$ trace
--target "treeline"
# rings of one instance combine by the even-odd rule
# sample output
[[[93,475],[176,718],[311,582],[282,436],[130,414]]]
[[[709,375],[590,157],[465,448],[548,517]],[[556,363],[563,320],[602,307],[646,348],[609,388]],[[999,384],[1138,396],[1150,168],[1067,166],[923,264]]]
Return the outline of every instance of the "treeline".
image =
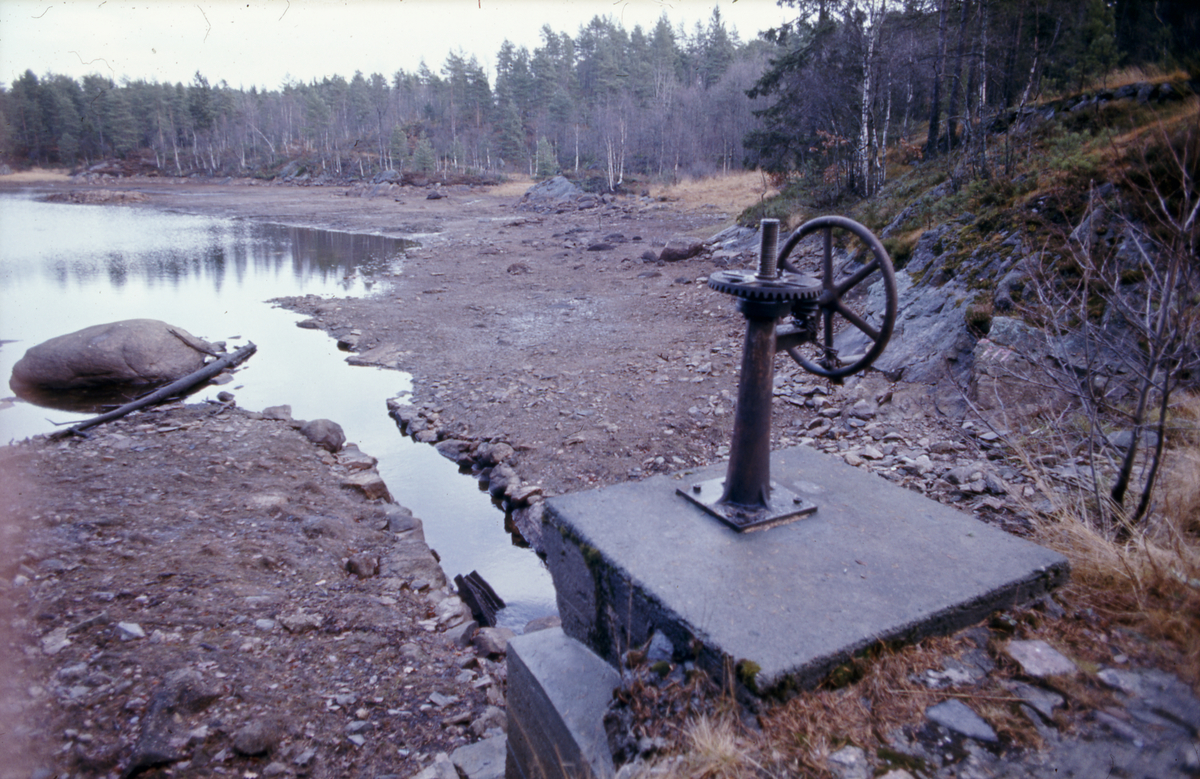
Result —
[[[451,53],[436,74],[423,64],[416,72],[328,77],[311,83],[288,83],[278,90],[236,89],[197,73],[191,84],[129,81],[119,84],[96,74],[77,80],[62,75],[26,73],[0,94],[0,152],[17,162],[79,166],[114,157],[135,160],[166,175],[225,175],[270,174],[290,161],[303,160],[314,170],[336,176],[368,176],[380,170],[523,172],[546,175],[562,170],[600,172],[614,188],[627,173],[705,172],[742,164],[742,140],[758,123],[746,93],[765,67],[770,46],[761,40],[743,44],[714,8],[710,21],[690,33],[672,27],[664,16],[649,33],[637,26],[630,33],[610,18],[595,18],[573,36],[543,27],[540,44],[532,51],[506,42],[497,54],[491,75],[475,58]]]
[[[886,180],[887,150],[899,148],[904,159],[930,158],[954,147],[965,147],[975,175],[990,175],[989,137],[1013,115],[1051,92],[1082,91],[1118,66],[1196,67],[1200,60],[1200,4],[1188,0],[786,0],[797,12],[797,20],[766,35],[775,47],[772,63],[748,94],[771,102],[759,115],[764,123],[747,137],[748,164],[779,172],[796,172],[824,181],[827,191],[869,196]]]
[[[177,175],[266,175],[303,169],[340,178],[367,177],[381,170],[485,172],[519,171],[541,176],[563,171],[603,178],[614,189],[630,174],[676,177],[746,166],[822,180],[831,192],[870,195],[886,180],[889,148],[907,159],[928,158],[960,145],[980,175],[988,175],[990,131],[1049,91],[1079,90],[1117,65],[1195,66],[1200,56],[1200,6],[1192,0],[785,0],[796,12],[796,20],[746,43],[727,27],[718,10],[689,33],[661,18],[653,29],[628,32],[611,18],[594,18],[573,36],[544,27],[534,51],[505,42],[490,71],[475,58],[451,53],[437,73],[423,65],[415,72],[334,77],[265,91],[235,89],[197,73],[190,84],[84,78],[26,73],[0,92],[0,156],[18,163],[81,166],[116,157],[127,161],[124,170]]]

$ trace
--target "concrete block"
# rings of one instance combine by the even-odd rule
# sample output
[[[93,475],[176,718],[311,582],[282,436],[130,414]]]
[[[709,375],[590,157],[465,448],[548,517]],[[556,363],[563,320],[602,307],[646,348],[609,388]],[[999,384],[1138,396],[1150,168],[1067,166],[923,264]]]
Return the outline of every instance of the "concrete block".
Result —
[[[509,779],[608,779],[615,774],[602,719],[619,679],[616,670],[579,642],[565,635],[560,628],[551,628],[515,638],[508,642],[507,669],[508,750],[505,776]]]
[[[739,668],[739,679],[760,694],[813,685],[841,663],[879,641],[909,641],[970,626],[995,610],[1032,600],[1065,581],[1070,570],[1064,557],[805,446],[772,454],[772,478],[782,486],[819,505],[815,514],[790,524],[756,532],[737,533],[674,493],[677,487],[724,476],[724,465],[547,499],[544,545],[556,589],[564,633],[586,644],[614,665],[628,645],[641,645],[655,629],[718,679],[729,663]]]

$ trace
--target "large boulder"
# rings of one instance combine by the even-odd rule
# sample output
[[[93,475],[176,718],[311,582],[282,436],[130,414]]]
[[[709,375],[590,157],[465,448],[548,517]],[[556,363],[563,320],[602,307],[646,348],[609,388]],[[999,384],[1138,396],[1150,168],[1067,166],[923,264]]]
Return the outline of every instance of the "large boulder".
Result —
[[[214,347],[182,329],[157,320],[135,319],[94,326],[52,339],[29,349],[14,367],[10,384],[14,390],[72,390],[134,385],[153,385],[173,381],[203,367],[207,353],[214,352]]]
[[[577,200],[585,195],[582,189],[562,176],[556,176],[531,187],[524,195],[517,207],[522,210],[542,211],[552,211],[563,208],[575,208]]]

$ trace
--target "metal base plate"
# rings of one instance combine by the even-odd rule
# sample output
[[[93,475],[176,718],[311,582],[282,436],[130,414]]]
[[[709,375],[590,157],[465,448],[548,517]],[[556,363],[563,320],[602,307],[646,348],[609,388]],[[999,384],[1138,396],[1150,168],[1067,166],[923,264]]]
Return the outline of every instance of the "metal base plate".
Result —
[[[720,503],[724,490],[725,478],[717,478],[693,484],[690,489],[678,488],[677,493],[739,532],[761,530],[789,523],[815,512],[818,508],[815,504],[772,482],[770,486],[770,495],[768,505],[765,509],[755,510],[731,504]]]

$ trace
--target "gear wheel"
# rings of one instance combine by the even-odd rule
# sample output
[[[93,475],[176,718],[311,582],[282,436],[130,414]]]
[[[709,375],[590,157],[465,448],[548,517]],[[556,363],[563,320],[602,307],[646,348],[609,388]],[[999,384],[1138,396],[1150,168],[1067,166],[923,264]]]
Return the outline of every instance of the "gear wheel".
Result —
[[[710,274],[707,286],[717,291],[747,300],[770,302],[790,302],[816,300],[821,294],[823,290],[820,280],[807,274],[785,273],[774,279],[762,279],[756,273],[748,271],[724,270]]]

